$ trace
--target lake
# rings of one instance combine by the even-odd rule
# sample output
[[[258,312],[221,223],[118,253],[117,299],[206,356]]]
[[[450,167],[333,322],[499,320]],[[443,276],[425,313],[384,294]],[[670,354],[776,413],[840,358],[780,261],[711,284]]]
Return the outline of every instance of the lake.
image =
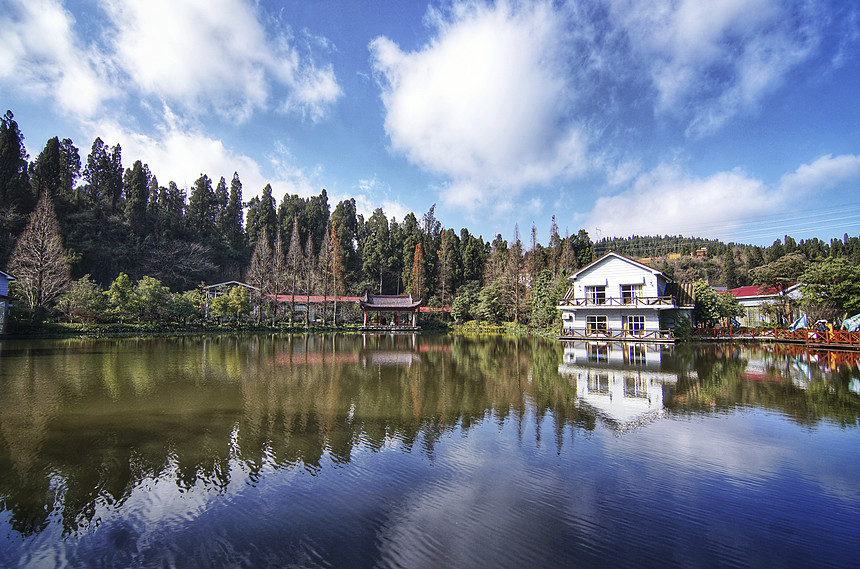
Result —
[[[0,567],[378,567],[382,568],[479,567],[856,567],[860,558],[860,377],[857,353],[811,352],[796,346],[710,344],[673,346],[565,343],[532,339],[474,338],[440,335],[301,335],[119,340],[0,341]]]

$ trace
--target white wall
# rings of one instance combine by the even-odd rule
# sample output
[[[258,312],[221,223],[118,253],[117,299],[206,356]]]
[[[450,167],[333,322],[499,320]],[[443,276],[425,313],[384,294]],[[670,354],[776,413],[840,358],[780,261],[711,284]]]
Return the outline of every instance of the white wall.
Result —
[[[575,311],[571,310],[563,310],[562,319],[564,329],[571,329],[585,332],[587,325],[587,316],[607,316],[607,328],[611,331],[620,331],[624,329],[627,316],[636,315],[641,315],[645,317],[645,331],[657,331],[661,329],[660,325],[659,312],[654,309],[644,309],[640,310],[628,309],[599,309],[588,310],[580,308]]]
[[[606,298],[621,298],[621,285],[642,285],[640,296],[645,297],[659,297],[665,289],[665,284],[657,281],[663,281],[654,273],[628,261],[617,257],[607,257],[601,262],[580,273],[572,283],[574,288],[574,298],[581,299],[587,297],[586,287],[593,286],[606,286]]]

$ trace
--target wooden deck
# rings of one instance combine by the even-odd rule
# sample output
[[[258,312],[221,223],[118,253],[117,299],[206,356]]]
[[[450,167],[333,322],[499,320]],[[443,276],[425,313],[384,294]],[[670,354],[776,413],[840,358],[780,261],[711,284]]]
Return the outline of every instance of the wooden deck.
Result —
[[[698,328],[693,330],[693,338],[704,341],[722,341],[726,340],[739,341],[758,341],[799,344],[819,348],[832,348],[860,350],[860,332],[849,332],[840,330],[823,332],[814,330],[802,329],[793,331],[784,329],[742,328]]]

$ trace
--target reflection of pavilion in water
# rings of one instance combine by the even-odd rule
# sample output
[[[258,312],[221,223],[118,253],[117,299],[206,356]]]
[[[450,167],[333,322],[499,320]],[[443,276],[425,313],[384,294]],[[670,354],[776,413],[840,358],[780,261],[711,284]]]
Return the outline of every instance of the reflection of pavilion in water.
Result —
[[[421,343],[419,334],[414,333],[390,332],[388,333],[362,333],[361,354],[360,358],[363,367],[374,366],[385,366],[410,367],[421,360],[421,353],[436,352],[450,352],[450,344],[428,343]]]
[[[623,432],[662,415],[664,411],[664,385],[678,382],[678,374],[661,371],[661,363],[665,346],[654,344],[597,343],[589,342],[564,342],[563,363],[559,367],[559,373],[574,380],[579,405],[590,408],[614,430]]]

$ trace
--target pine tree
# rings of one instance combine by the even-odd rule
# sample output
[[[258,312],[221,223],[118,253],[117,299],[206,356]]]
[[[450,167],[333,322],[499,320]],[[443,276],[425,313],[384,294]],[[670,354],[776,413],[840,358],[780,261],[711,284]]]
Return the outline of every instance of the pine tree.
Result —
[[[242,212],[243,208],[242,199],[242,185],[238,175],[235,171],[231,181],[229,197],[226,208],[224,213],[221,231],[228,243],[230,248],[237,252],[241,248],[243,236],[242,219]]]
[[[133,167],[127,170],[124,177],[125,211],[126,222],[134,235],[141,236],[148,230],[146,222],[146,212],[149,189],[150,173],[148,167],[139,160],[134,162]]]
[[[24,214],[31,209],[35,200],[30,188],[28,172],[28,155],[25,148],[23,135],[20,131],[11,111],[7,110],[6,114],[0,118],[0,203],[3,207],[14,206]]]
[[[204,239],[213,235],[215,231],[217,214],[215,195],[210,178],[203,173],[196,181],[190,195],[187,213],[187,221],[190,231],[199,239]]]

